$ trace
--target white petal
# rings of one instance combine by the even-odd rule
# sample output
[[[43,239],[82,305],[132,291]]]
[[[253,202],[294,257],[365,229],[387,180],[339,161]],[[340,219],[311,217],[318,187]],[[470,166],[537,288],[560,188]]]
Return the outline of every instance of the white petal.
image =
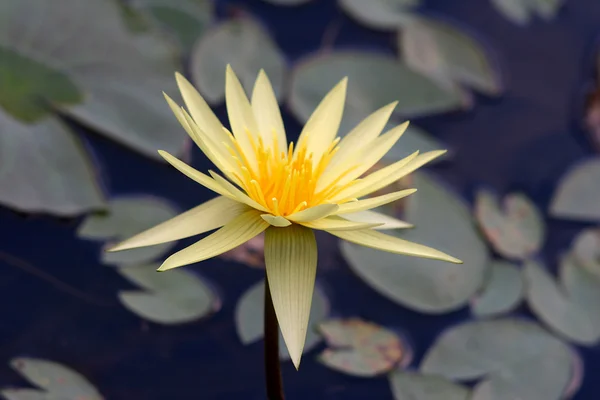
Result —
[[[314,206],[293,214],[287,217],[289,219],[295,222],[300,222],[311,221],[323,218],[334,213],[339,209],[338,205],[334,204],[322,204],[320,205]]]
[[[380,224],[379,226],[372,228],[377,230],[400,229],[413,228],[414,225],[387,215],[370,210],[361,211],[347,214],[343,214],[343,217],[351,221],[358,222]]]
[[[331,234],[353,243],[376,249],[393,253],[445,261],[462,265],[462,261],[435,249],[419,244],[411,242],[392,236],[371,230],[363,230],[361,231],[330,231]]]
[[[367,223],[350,221],[344,218],[339,217],[335,216],[330,217],[313,221],[299,223],[302,225],[312,229],[331,231],[352,230],[362,230],[376,227],[383,224],[379,223],[373,223],[369,222]]]
[[[254,200],[231,183],[222,177],[212,171],[208,170],[210,174],[216,182],[226,189],[235,197],[235,199],[255,209],[262,211],[267,211],[264,207]]]
[[[199,262],[216,256],[234,248],[246,242],[264,231],[270,225],[260,217],[260,213],[254,210],[249,210],[236,217],[217,231],[194,244],[172,255],[164,261],[158,270],[164,271],[181,266]]]
[[[291,222],[285,218],[280,216],[274,216],[270,214],[262,214],[261,217],[262,218],[271,225],[277,227],[286,227],[291,225]]]
[[[167,242],[178,240],[213,230],[223,226],[242,213],[248,210],[248,206],[225,197],[220,196],[193,208],[171,219],[138,234],[108,249],[110,252],[154,245]]]
[[[265,146],[270,147],[273,143],[274,138],[277,137],[278,149],[274,149],[275,154],[279,154],[287,151],[287,139],[278,103],[270,82],[265,72],[261,68],[253,90],[251,103],[253,112],[258,126],[259,132],[263,139]]]
[[[335,215],[354,213],[371,209],[390,203],[415,193],[418,189],[408,189],[399,191],[375,197],[346,203],[340,205],[338,210]],[[346,215],[344,215],[345,219]]]
[[[268,228],[265,235],[265,254],[266,272],[274,307],[283,337],[293,363],[298,369],[305,341],[308,325],[317,265],[317,247],[314,235],[310,229],[295,225],[285,228]]]

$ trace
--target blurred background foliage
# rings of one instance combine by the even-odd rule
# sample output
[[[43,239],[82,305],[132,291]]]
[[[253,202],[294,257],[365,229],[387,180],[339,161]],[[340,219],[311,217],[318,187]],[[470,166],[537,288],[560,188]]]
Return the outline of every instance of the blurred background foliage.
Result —
[[[248,91],[262,67],[273,82],[289,135],[294,138],[322,97],[341,77],[349,76],[348,98],[340,132],[342,136],[373,110],[398,99],[389,127],[411,118],[410,129],[376,169],[418,150],[450,149],[442,161],[395,184],[396,188],[417,187],[417,194],[381,210],[416,225],[397,234],[461,257],[466,263],[455,265],[379,252],[319,235],[319,272],[302,368],[296,373],[283,345],[281,355],[288,398],[433,400],[596,399],[600,388],[590,372],[600,367],[600,173],[599,4],[592,0],[52,0],[0,0],[0,294],[3,306],[0,339],[0,394],[8,400],[69,399],[263,399],[262,352],[263,241],[261,236],[213,261],[156,275],[157,262],[184,243],[172,243],[118,253],[104,253],[102,249],[209,199],[211,194],[165,165],[157,155],[158,148],[177,154],[201,170],[211,165],[192,145],[162,99],[162,91],[179,100],[173,73],[179,70],[191,79],[225,124],[224,89],[225,64],[231,64]]]

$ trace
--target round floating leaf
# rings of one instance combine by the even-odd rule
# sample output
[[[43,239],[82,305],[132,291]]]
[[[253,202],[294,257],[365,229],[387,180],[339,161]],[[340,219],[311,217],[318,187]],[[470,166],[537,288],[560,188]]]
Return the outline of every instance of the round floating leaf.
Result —
[[[399,363],[405,352],[400,338],[393,332],[378,325],[355,318],[341,319],[327,321],[319,324],[319,330],[323,336],[328,346],[333,347],[323,351],[319,356],[319,361],[330,368],[355,376],[366,377],[372,377],[390,371]]]
[[[447,23],[425,18],[417,18],[406,25],[398,35],[399,44],[403,59],[409,67],[450,87],[454,84],[463,84],[489,95],[498,95],[503,91],[498,72],[489,59],[488,55],[481,44],[470,36]]]
[[[524,294],[524,285],[520,270],[513,264],[501,261],[493,261],[490,270],[490,275],[482,293],[472,300],[471,305],[471,312],[478,317],[490,316],[504,313],[512,311],[521,301]]]
[[[397,233],[401,238],[428,245],[461,258],[465,264],[453,264],[393,254],[355,245],[345,242],[341,242],[342,253],[352,269],[378,292],[409,308],[428,313],[442,313],[460,308],[471,298],[482,285],[486,277],[489,255],[485,244],[481,239],[473,223],[470,211],[463,201],[436,180],[421,172],[413,173],[414,181],[412,186],[419,190],[407,200],[405,220],[415,224],[416,228]]]
[[[48,394],[44,392],[39,390],[29,389],[5,389],[0,391],[0,395],[6,400],[51,400]]]
[[[7,392],[16,400],[59,399],[72,400],[80,399],[91,400],[102,400],[103,398],[94,386],[83,376],[77,372],[60,364],[46,360],[30,358],[15,358],[10,361],[10,366],[27,379],[33,384],[47,391],[43,397],[36,397],[35,391],[30,389],[18,390],[11,390],[1,391],[4,396]]]
[[[440,375],[453,380],[470,380],[485,376],[490,383],[484,383],[476,390],[481,393],[474,397],[479,400],[505,400],[518,398],[530,400],[539,400],[559,399],[567,387],[572,374],[573,364],[572,352],[566,345],[533,322],[511,318],[507,319],[468,322],[452,328],[442,334],[428,351],[421,366],[421,371],[427,374]],[[511,397],[498,397],[501,391],[513,393]]]
[[[395,30],[412,19],[411,10],[420,5],[421,0],[372,0],[368,1],[360,0],[338,0],[338,4],[346,13],[359,22],[370,28],[388,30]]]
[[[467,101],[462,92],[455,90],[446,90],[433,81],[417,72],[413,71],[393,57],[384,55],[365,52],[336,52],[323,55],[311,56],[298,63],[293,71],[289,101],[290,109],[301,122],[306,122],[326,93],[338,83],[345,75],[349,77],[344,116],[339,130],[340,134],[346,134],[363,119],[380,107],[395,101],[399,101],[395,111],[397,117],[410,117],[428,114],[434,114],[467,107]]]
[[[213,5],[210,0],[134,0],[130,3],[138,9],[146,14],[149,20],[157,26],[157,28],[164,30],[173,35],[180,45],[186,50],[191,49],[195,42],[205,31],[212,19]]]
[[[147,290],[145,291],[119,291],[118,296],[124,306],[137,315],[152,322],[169,325],[187,323],[197,320],[215,311],[220,307],[220,303],[211,289],[196,275],[183,269],[179,269],[161,273],[156,271],[159,265],[141,265],[121,268],[116,270],[127,279]]]
[[[260,339],[264,336],[263,324],[264,314],[264,281],[260,281],[245,292],[237,303],[235,313],[235,321],[237,333],[242,343],[248,345]],[[308,328],[304,349],[304,353],[311,351],[321,340],[321,336],[315,331],[314,327],[328,316],[330,311],[330,304],[322,290],[317,285],[313,293],[313,298],[309,320]],[[289,354],[280,333],[280,358],[285,359],[289,359]]]
[[[525,265],[524,274],[527,286],[527,299],[530,306],[537,316],[556,332],[579,344],[590,345],[597,343],[600,339],[600,316],[593,315],[597,312],[597,305],[591,305],[589,309],[563,291],[546,270],[543,265],[530,261]],[[574,294],[576,288],[572,287]]]
[[[600,156],[586,161],[570,169],[560,181],[558,187],[555,192],[551,203],[550,210],[551,215],[560,218],[585,221],[600,221],[600,184]]]
[[[600,228],[591,229],[585,230],[578,235],[573,246],[573,254],[578,264],[579,264],[586,268],[600,278]]]
[[[497,198],[490,192],[482,190],[477,193],[475,208],[475,214],[480,225],[488,240],[497,252],[506,258],[523,260],[537,253],[543,244],[545,236],[545,224],[541,214],[535,205],[524,194],[510,194],[504,198],[503,209],[499,206]]]
[[[389,379],[390,384],[393,395],[396,400],[468,400],[470,395],[469,389],[463,386],[456,384],[441,377],[435,376],[429,376],[407,371],[396,370],[390,374]]]
[[[96,180],[96,173],[81,142],[66,125],[56,118],[50,117],[29,125],[18,121],[0,109],[0,203],[21,211],[34,212],[45,212],[67,216],[77,215],[86,211],[104,208],[104,195]]]
[[[225,92],[224,88],[226,65],[230,63],[247,93],[251,92],[260,69],[264,69],[278,98],[282,95],[286,70],[286,63],[283,55],[275,43],[264,29],[258,22],[248,19],[237,19],[222,23],[207,32],[195,46],[191,58],[191,70],[192,76],[206,100],[212,103],[220,103],[224,98]]]
[[[77,235],[82,238],[92,240],[119,241],[124,240],[134,235],[157,225],[177,215],[178,211],[168,202],[163,199],[146,196],[129,196],[112,199],[109,203],[107,212],[102,214],[88,215],[78,228]],[[118,252],[101,252],[101,263],[113,265],[130,265],[153,261],[162,256],[177,243],[172,242]]]
[[[600,335],[600,315],[598,311],[600,308],[600,277],[590,271],[577,261],[573,255],[568,255],[562,258],[560,266],[560,280],[563,287],[572,302],[578,304],[582,309],[586,311],[588,318]]]

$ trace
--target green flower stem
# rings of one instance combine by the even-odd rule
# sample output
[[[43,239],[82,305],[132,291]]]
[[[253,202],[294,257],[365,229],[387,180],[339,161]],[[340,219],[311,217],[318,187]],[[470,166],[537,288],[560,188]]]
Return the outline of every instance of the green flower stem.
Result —
[[[268,280],[266,277],[265,282],[264,317],[264,347],[265,369],[267,398],[270,400],[285,400],[283,386],[280,366],[279,351],[279,327],[271,296]]]

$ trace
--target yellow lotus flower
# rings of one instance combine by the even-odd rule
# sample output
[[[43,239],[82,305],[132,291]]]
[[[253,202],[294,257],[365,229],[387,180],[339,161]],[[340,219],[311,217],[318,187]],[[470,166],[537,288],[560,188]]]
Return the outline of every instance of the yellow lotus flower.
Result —
[[[369,210],[412,194],[415,189],[403,190],[367,199],[359,199],[393,183],[446,151],[434,151],[423,154],[415,153],[395,163],[360,178],[366,172],[385,155],[407,129],[407,122],[380,135],[397,103],[389,104],[370,115],[341,140],[336,138],[344,107],[347,83],[345,78],[327,94],[305,125],[296,144],[288,143],[279,109],[271,84],[263,70],[258,74],[250,102],[232,69],[228,65],[226,73],[226,104],[232,133],[223,126],[197,91],[183,76],[176,74],[178,85],[190,114],[165,95],[167,101],[178,120],[193,140],[224,175],[209,170],[210,176],[200,172],[164,151],[158,151],[169,163],[185,175],[220,195],[215,198],[115,246],[110,251],[129,249],[172,241],[219,229],[196,243],[172,255],[158,269],[162,271],[212,258],[236,247],[265,231],[265,262],[273,303],[285,342],[294,365],[298,367],[304,345],[317,266],[317,247],[313,230],[323,230],[350,242],[390,252],[458,263],[462,261],[437,250],[382,233],[377,230],[410,227],[407,223]]]

